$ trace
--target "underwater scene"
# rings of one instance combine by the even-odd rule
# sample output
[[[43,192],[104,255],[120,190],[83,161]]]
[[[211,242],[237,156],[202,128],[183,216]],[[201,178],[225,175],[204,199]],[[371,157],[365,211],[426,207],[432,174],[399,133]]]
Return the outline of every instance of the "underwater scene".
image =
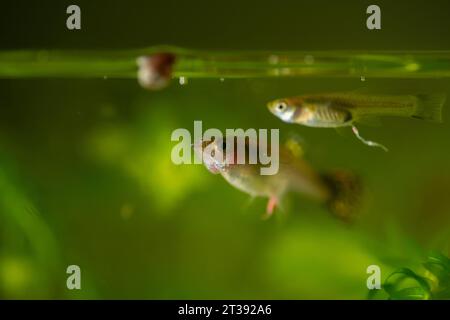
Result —
[[[164,1],[18,1],[2,4],[0,56],[0,299],[372,299],[421,300],[450,299],[450,26],[448,1],[260,1],[256,2]]]

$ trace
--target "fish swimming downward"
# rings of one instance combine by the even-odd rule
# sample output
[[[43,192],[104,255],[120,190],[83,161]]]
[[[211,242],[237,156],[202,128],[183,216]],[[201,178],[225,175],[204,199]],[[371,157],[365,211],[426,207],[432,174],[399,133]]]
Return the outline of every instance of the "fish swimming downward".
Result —
[[[226,151],[227,147],[226,138],[222,139],[213,139],[209,141],[202,141],[194,144],[194,149],[197,155],[203,154],[203,162],[209,171],[215,174],[219,174],[229,183],[236,188],[252,196],[266,197],[269,199],[266,212],[266,217],[270,217],[284,195],[288,192],[293,191],[326,205],[335,216],[344,221],[351,221],[359,207],[362,189],[359,177],[348,171],[340,170],[324,173],[320,173],[313,169],[302,157],[298,152],[299,146],[296,141],[290,140],[283,146],[279,147],[279,171],[273,175],[260,175],[261,164],[250,164],[247,160],[252,148],[258,152],[259,145],[251,145],[249,141],[245,140],[246,159],[245,164],[238,164],[234,155],[230,158]],[[210,155],[204,150],[207,146],[212,150]],[[233,150],[237,150],[236,145],[238,140],[234,139],[235,146]]]
[[[299,124],[311,127],[332,128],[351,126],[354,133],[362,142],[370,146],[380,147],[386,151],[386,147],[378,143],[366,140],[361,137],[355,123],[371,122],[381,116],[391,116],[408,117],[437,122],[442,122],[442,107],[445,102],[446,95],[442,94],[420,95],[402,95],[398,96],[386,95],[368,95],[351,92],[310,95],[279,99],[272,101],[268,103],[268,109],[276,116],[285,122]]]

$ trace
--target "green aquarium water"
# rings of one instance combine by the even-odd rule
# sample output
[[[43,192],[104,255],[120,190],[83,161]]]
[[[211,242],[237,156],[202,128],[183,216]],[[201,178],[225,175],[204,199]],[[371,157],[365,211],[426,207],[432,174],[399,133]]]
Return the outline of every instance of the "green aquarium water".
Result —
[[[445,14],[450,7],[444,0],[434,7],[424,1],[379,2],[383,12],[383,29],[369,32],[365,25],[367,3],[324,4],[300,3],[222,4],[213,10],[206,2],[196,4],[137,2],[133,5],[122,2],[100,7],[81,1],[83,27],[78,32],[65,29],[65,4],[36,5],[19,2],[3,8],[8,13],[1,27],[9,34],[0,46],[0,299],[398,299],[450,299],[450,123],[449,100],[442,106],[442,124],[408,117],[381,117],[379,123],[359,123],[360,135],[388,146],[389,152],[364,145],[348,130],[308,127],[281,121],[267,110],[267,102],[278,98],[333,92],[396,95],[440,94],[450,97],[450,25]],[[175,165],[171,159],[173,130],[183,127],[193,133],[196,120],[201,120],[204,128],[280,129],[280,143],[294,137],[299,141],[303,158],[318,172],[341,168],[359,175],[363,188],[362,204],[353,223],[341,222],[324,206],[296,193],[288,193],[270,219],[263,219],[268,199],[250,196],[227,183],[221,176],[212,174],[202,165]],[[175,59],[166,85],[154,91],[138,82],[138,58],[170,53]],[[78,265],[82,275],[82,290],[67,290],[67,266]],[[380,270],[381,289],[368,290],[368,277]],[[22,23],[16,22],[22,12]]]

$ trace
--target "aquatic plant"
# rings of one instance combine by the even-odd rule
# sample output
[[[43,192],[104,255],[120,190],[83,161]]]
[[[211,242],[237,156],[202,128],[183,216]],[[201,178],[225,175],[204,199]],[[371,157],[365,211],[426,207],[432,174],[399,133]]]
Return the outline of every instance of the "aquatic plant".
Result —
[[[388,294],[388,298],[392,300],[417,300],[440,299],[450,299],[450,259],[439,252],[433,252],[428,255],[427,259],[422,265],[425,270],[422,274],[414,271],[409,268],[400,268],[389,275],[386,279],[382,287],[384,291]],[[369,293],[369,298],[374,298],[375,292],[374,290]]]
[[[0,237],[2,244],[0,248],[0,297],[12,297],[20,298],[32,296],[40,297],[36,293],[42,290],[39,294],[51,296],[57,293],[56,281],[59,280],[58,271],[62,270],[60,250],[53,233],[40,213],[32,202],[18,186],[19,183],[13,179],[3,158],[3,154],[0,154]]]

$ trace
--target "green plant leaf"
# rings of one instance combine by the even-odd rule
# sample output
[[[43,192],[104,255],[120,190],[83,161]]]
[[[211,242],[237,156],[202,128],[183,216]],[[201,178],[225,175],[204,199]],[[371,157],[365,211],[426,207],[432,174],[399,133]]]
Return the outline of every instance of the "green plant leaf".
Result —
[[[390,299],[393,300],[425,300],[429,299],[430,295],[429,292],[425,291],[422,287],[411,287],[413,288],[408,288],[402,289],[398,291],[392,292],[390,295]]]
[[[383,287],[390,297],[390,299],[428,299],[431,295],[430,286],[426,278],[420,276],[410,269],[408,268],[401,268],[388,276]],[[402,286],[407,279],[413,279],[420,286],[416,287],[412,287],[402,288]]]

